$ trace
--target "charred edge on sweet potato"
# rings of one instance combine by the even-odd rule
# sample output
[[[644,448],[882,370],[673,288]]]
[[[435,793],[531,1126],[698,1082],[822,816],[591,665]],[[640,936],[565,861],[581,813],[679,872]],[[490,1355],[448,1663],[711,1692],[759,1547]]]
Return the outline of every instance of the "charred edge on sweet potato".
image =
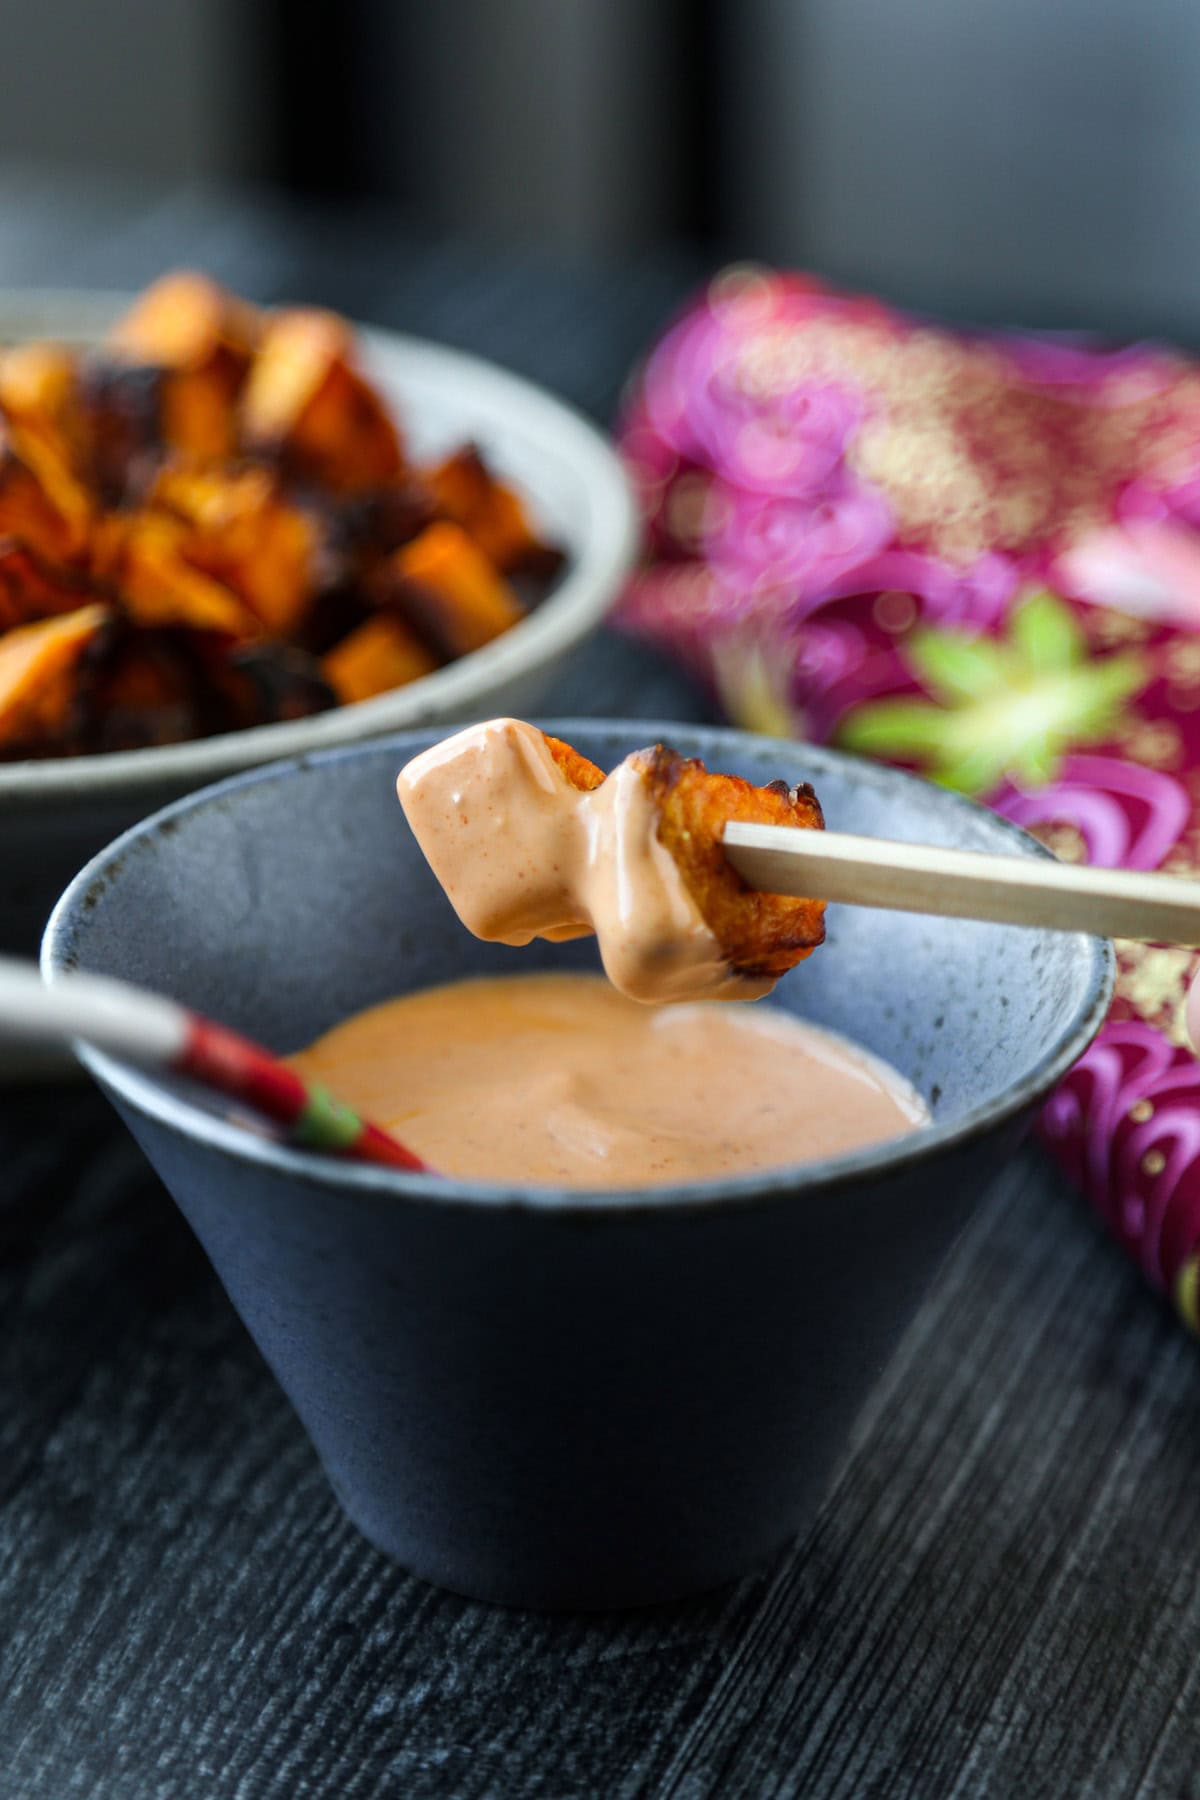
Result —
[[[824,902],[759,892],[744,881],[726,858],[722,841],[724,826],[733,820],[804,829],[824,829],[824,820],[817,797],[809,783],[791,787],[781,780],[759,787],[739,777],[709,772],[701,760],[685,758],[661,744],[641,752],[636,759],[650,784],[659,807],[658,838],[672,856],[705,921],[734,973],[756,978],[776,978],[808,956],[824,939]]]

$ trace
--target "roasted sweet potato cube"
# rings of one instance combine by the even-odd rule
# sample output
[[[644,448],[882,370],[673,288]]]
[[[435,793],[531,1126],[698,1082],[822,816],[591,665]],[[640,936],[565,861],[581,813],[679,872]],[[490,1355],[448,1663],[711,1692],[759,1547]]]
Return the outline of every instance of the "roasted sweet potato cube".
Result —
[[[0,535],[20,538],[49,561],[78,561],[86,552],[89,531],[95,515],[93,501],[69,465],[63,448],[49,435],[9,422],[0,428]]]
[[[381,603],[397,607],[417,632],[443,660],[451,660],[482,647],[520,621],[525,612],[512,589],[460,526],[439,520],[387,560],[372,581],[371,591]]]
[[[404,461],[399,432],[384,402],[354,365],[354,336],[343,320],[319,310],[291,309],[270,317],[240,401],[241,442],[250,452],[275,458],[287,473],[343,494],[393,483],[403,472]]]
[[[193,691],[204,684],[198,675],[200,664],[184,647],[185,633],[180,631],[130,628],[122,633],[111,654],[101,659],[94,690],[106,719],[121,715],[121,724],[133,718],[150,722],[147,729],[132,734],[142,741],[167,741],[158,717],[166,712],[187,713],[186,729],[195,730],[200,723]]]
[[[232,650],[223,635],[169,627],[142,629],[126,625],[104,649],[90,670],[85,702],[86,748],[94,750],[129,749],[184,740],[310,714],[335,704],[335,698],[312,659],[284,644],[249,644]]]
[[[350,364],[354,353],[354,337],[350,326],[336,314],[313,308],[287,308],[269,316],[242,402],[243,427],[247,436],[270,444],[288,436],[332,371]]]
[[[160,470],[149,493],[149,503],[187,521],[192,528],[180,545],[188,562],[222,581],[251,608],[270,635],[291,636],[323,581],[323,534],[316,517],[286,500],[275,477],[266,469],[252,466],[236,470],[173,464]]]
[[[320,659],[371,616],[374,610],[361,586],[355,581],[338,581],[320,590],[301,620],[293,638],[297,646]]]
[[[8,442],[30,469],[73,539],[73,549],[78,550],[95,511],[96,497],[89,491],[86,422],[81,400],[78,354],[60,345],[32,341],[0,353],[0,409]]]
[[[0,754],[12,754],[60,737],[68,724],[75,697],[77,668],[81,658],[111,617],[111,609],[95,602],[67,615],[16,628],[0,636]]]
[[[84,556],[97,512],[96,502],[77,470],[70,448],[64,438],[49,429],[30,423],[10,425],[10,433],[15,453],[32,472],[42,491],[62,522],[65,531],[64,556],[75,559]]]
[[[235,377],[217,368],[175,371],[147,365],[127,365],[93,355],[81,366],[78,402],[78,435],[91,481],[106,504],[119,506],[142,501],[165,456],[172,455],[204,465],[230,462],[236,454]]]
[[[77,356],[65,346],[41,341],[31,341],[8,348],[0,356],[0,408],[9,418],[19,422],[31,422],[48,430],[65,433],[74,402],[77,378]]]
[[[404,685],[433,671],[439,664],[428,648],[404,622],[393,614],[380,613],[368,618],[322,658],[322,670],[341,703],[357,702]]]
[[[563,560],[561,552],[540,538],[534,531],[518,493],[493,475],[476,446],[467,444],[422,476],[448,517],[462,526],[500,571],[507,574],[521,572],[547,579],[557,572]]]
[[[292,645],[266,641],[238,646],[224,664],[223,688],[236,683],[235,705],[238,727],[305,717],[336,705],[337,696],[315,659]]]
[[[162,404],[165,375],[162,369],[127,365],[90,354],[81,361],[78,373],[76,408],[81,461],[90,483],[105,506],[123,506],[139,499],[163,454]]]
[[[171,628],[143,629],[122,621],[105,639],[87,666],[81,724],[83,747],[92,752],[126,750],[184,741],[225,728],[228,720],[215,704],[208,668],[211,655],[205,635]],[[211,639],[212,643],[224,654],[225,639]]]
[[[103,576],[116,588],[125,612],[136,623],[149,627],[172,626],[223,633],[239,641],[261,635],[261,626],[252,611],[227,585],[190,563],[187,556],[188,525],[164,514],[146,512],[112,524],[113,528],[104,548]]]
[[[203,370],[164,373],[161,391],[161,431],[164,444],[171,449],[198,458],[221,460],[234,457],[237,447],[236,397],[241,378],[232,368],[216,366]]]
[[[99,597],[89,577],[77,571],[59,568],[42,560],[25,544],[14,538],[0,539],[0,633],[39,620],[74,612]]]
[[[108,335],[109,354],[119,362],[159,371],[158,428],[164,444],[181,452],[213,459],[232,456],[236,449],[236,404],[259,334],[258,312],[208,279],[183,271],[164,277],[147,290]]]
[[[805,784],[790,789],[782,780],[760,787],[738,777],[709,772],[699,759],[688,759],[659,744],[635,757],[659,807],[658,839],[671,854],[728,964],[735,972],[751,977],[778,977],[811,953],[824,939],[824,902],[763,893],[748,885],[726,859],[722,842],[725,823],[735,820],[822,830],[824,817],[812,787]]]
[[[205,368],[221,355],[247,366],[260,336],[261,322],[257,309],[230,293],[208,277],[189,271],[174,271],[149,286],[110,330],[107,342],[122,359],[139,364],[176,370]]]
[[[73,534],[44,491],[31,469],[17,454],[10,438],[0,435],[0,533],[6,538],[16,537],[34,548],[40,556],[53,561],[66,560],[71,552]]]
[[[438,517],[438,503],[427,487],[415,480],[403,479],[398,482],[326,503],[324,510],[332,544],[348,563],[361,568],[371,565],[412,540]]]

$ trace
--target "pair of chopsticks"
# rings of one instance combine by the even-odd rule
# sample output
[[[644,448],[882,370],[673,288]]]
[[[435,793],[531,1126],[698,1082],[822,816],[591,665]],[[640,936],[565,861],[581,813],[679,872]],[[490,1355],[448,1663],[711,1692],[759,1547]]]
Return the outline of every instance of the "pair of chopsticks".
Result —
[[[748,883],[763,891],[936,915],[1200,946],[1200,882],[1159,874],[1111,870],[831,833],[730,822],[722,838],[729,861]],[[398,1169],[432,1171],[403,1144],[251,1041],[165,998],[108,978],[66,973],[48,987],[33,966],[0,957],[0,1039],[56,1045],[82,1040],[148,1069],[185,1076],[263,1115],[295,1144]]]

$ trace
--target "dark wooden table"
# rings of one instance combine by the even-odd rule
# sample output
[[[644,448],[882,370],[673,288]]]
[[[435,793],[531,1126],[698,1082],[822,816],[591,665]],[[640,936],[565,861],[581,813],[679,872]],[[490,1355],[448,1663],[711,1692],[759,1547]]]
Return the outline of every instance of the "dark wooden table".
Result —
[[[820,1517],[800,1543],[739,1587],[667,1609],[603,1618],[542,1618],[473,1605],[412,1580],[368,1548],[339,1514],[304,1436],[166,1195],[99,1098],[83,1086],[0,1094],[0,1800],[387,1800],[423,1796],[974,1796],[1200,1796],[1200,1365],[1196,1349],[1034,1152],[1016,1162],[980,1209],[858,1422]],[[666,255],[614,274],[413,241],[396,228],[185,195],[145,201],[0,183],[0,279],[131,285],[183,256],[263,297],[308,296],[499,357],[606,417],[630,360],[696,272],[687,255]],[[610,638],[559,696],[564,709],[698,717],[706,704],[670,671]]]

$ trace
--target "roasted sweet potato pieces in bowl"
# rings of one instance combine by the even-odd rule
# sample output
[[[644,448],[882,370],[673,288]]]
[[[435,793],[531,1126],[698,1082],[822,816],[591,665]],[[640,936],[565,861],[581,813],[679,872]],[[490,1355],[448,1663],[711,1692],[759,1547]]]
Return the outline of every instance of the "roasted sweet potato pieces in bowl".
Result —
[[[401,425],[361,364],[352,327],[333,314],[307,309],[258,310],[198,274],[180,273],[152,285],[95,348],[26,341],[0,352],[0,759],[49,758],[173,743],[309,714],[390,691],[478,649],[518,622],[547,590],[563,559],[542,537],[521,498],[469,443],[429,467],[412,460]]]

